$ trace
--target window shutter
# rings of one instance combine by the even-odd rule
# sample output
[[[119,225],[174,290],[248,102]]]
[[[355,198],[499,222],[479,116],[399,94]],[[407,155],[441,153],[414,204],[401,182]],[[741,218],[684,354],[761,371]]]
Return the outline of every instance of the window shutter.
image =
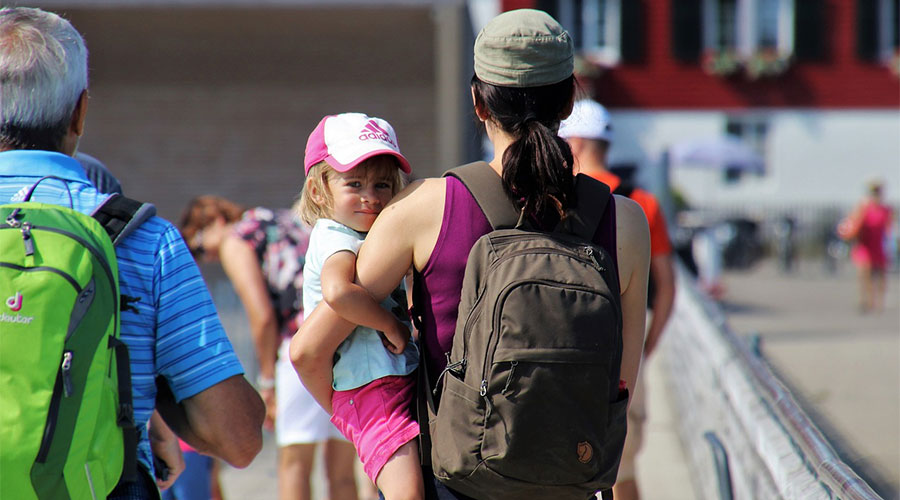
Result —
[[[878,15],[878,0],[857,0],[856,4],[857,10],[857,54],[860,59],[867,61],[878,61],[879,50],[878,43],[879,30]]]
[[[822,61],[828,58],[828,48],[826,44],[825,31],[826,17],[824,0],[795,0],[795,26],[794,57],[799,61]]]
[[[684,63],[697,62],[701,54],[702,44],[702,7],[701,0],[671,0],[672,38],[671,42],[674,58]]]
[[[644,13],[644,0],[623,0],[621,3],[621,58],[624,63],[640,63],[644,61],[645,40]]]

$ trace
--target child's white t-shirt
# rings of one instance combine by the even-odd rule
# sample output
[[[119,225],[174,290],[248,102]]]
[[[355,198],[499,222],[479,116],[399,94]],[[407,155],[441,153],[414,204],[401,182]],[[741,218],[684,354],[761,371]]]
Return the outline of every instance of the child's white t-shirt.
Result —
[[[342,391],[358,388],[374,380],[388,376],[403,376],[412,373],[418,365],[419,356],[417,348],[412,338],[402,354],[396,355],[385,349],[378,332],[370,328],[358,326],[338,348],[335,354],[333,373],[333,389]],[[303,271],[303,305],[305,313],[309,313],[322,301],[321,271],[326,260],[337,252],[348,251],[357,254],[365,235],[331,219],[319,219],[312,230]],[[411,329],[408,317],[405,285],[402,281],[395,290],[381,303],[382,307],[391,312]]]

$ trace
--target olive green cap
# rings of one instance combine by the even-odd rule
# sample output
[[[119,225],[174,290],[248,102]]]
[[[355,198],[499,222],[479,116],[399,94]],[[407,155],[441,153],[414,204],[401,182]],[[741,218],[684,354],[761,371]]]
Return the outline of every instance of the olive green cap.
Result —
[[[521,9],[502,13],[490,21],[477,36],[474,47],[474,72],[480,80],[494,85],[512,87],[534,87],[555,84],[571,76],[574,69],[574,46],[571,37],[555,19],[545,12],[531,9]]]

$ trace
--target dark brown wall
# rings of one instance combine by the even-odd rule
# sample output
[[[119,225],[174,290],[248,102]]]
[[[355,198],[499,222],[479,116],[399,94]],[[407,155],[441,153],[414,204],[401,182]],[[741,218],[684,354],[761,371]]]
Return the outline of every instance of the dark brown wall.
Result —
[[[90,53],[90,100],[87,129],[79,149],[100,158],[121,180],[127,195],[156,203],[162,216],[174,221],[189,198],[204,193],[220,194],[249,205],[289,206],[298,193],[303,180],[302,159],[307,136],[323,115],[354,110],[382,117],[395,125],[402,148],[418,175],[435,174],[428,169],[435,161],[433,30],[430,10],[422,8],[354,9],[153,9],[60,10],[84,34]]]

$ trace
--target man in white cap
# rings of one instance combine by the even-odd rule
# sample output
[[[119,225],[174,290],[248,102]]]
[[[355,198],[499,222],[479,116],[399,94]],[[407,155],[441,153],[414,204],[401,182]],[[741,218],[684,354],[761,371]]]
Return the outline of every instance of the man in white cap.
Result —
[[[637,202],[643,209],[648,220],[651,238],[650,282],[648,292],[648,308],[653,311],[646,334],[643,354],[645,359],[651,354],[657,343],[673,308],[675,289],[675,284],[671,245],[666,226],[665,218],[655,197],[650,193],[624,182],[608,170],[607,157],[613,138],[613,130],[609,113],[604,106],[592,100],[581,100],[576,103],[571,116],[561,123],[559,134],[570,144],[575,161],[574,170],[606,183],[614,193],[626,196]],[[635,473],[635,457],[642,443],[643,425],[646,418],[643,377],[639,377],[633,394],[628,416],[628,431],[616,483],[613,490],[615,500],[639,499],[639,495]]]

